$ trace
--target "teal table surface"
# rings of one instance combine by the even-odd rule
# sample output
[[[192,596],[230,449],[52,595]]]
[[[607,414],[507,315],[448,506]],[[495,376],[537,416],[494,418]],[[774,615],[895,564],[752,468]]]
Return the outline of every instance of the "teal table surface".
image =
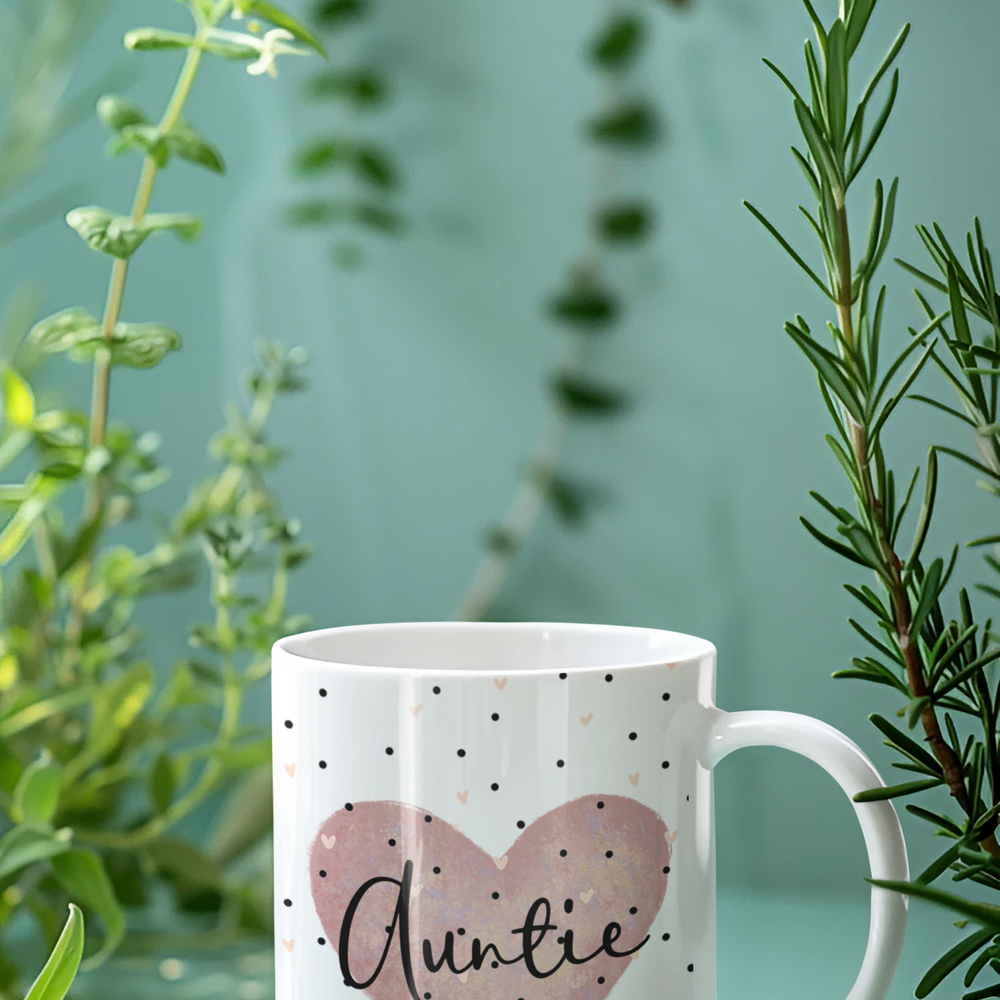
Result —
[[[870,919],[865,900],[825,894],[770,894],[745,891],[720,891],[718,915],[718,1000],[778,1000],[783,997],[804,1000],[845,1000],[863,961]],[[945,912],[911,902],[904,956],[888,1000],[902,1000],[913,997],[915,986],[932,963],[963,936]],[[953,975],[931,996],[940,1000],[954,1000],[964,992],[958,974]],[[987,972],[978,985],[992,984]]]
[[[864,899],[819,893],[780,894],[725,890],[719,896],[718,1000],[845,1000],[862,961],[868,932],[868,908]],[[268,951],[248,953],[210,954],[180,958],[166,954],[148,958],[119,958],[95,974],[81,977],[71,993],[74,1000],[169,1000],[271,1000],[273,996],[273,960]],[[922,905],[912,906],[902,966],[889,1000],[912,998],[914,987],[930,964],[963,935],[945,914]],[[945,982],[933,996],[939,1000],[956,1000],[964,991],[956,975]],[[661,997],[647,1000],[671,1000],[668,988]],[[991,983],[987,974],[979,985]]]

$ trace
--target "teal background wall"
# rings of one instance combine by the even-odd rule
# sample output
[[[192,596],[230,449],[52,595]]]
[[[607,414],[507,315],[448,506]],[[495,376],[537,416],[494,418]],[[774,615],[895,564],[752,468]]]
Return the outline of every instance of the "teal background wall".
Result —
[[[207,234],[194,250],[151,240],[130,276],[124,317],[170,323],[185,336],[185,350],[155,371],[115,373],[113,413],[162,433],[175,478],[150,504],[167,511],[207,466],[203,447],[260,336],[307,344],[312,354],[310,395],[280,409],[274,433],[294,451],[280,478],[285,497],[317,545],[317,556],[296,582],[293,601],[321,624],[448,617],[477,565],[481,529],[503,513],[545,407],[543,384],[558,343],[538,304],[555,287],[585,235],[590,160],[579,129],[597,93],[580,51],[597,21],[593,5],[564,1],[381,0],[379,14],[350,45],[385,67],[397,83],[397,102],[375,127],[398,152],[408,180],[402,205],[412,221],[406,239],[375,244],[362,271],[345,274],[330,266],[328,237],[285,230],[280,210],[300,193],[288,167],[291,151],[330,114],[299,100],[308,65],[286,60],[281,81],[249,79],[238,66],[210,63],[192,100],[190,118],[221,145],[232,167],[226,183],[179,165],[156,188],[155,208],[202,211]],[[545,517],[516,567],[496,613],[507,618],[605,621],[660,626],[705,635],[720,647],[719,703],[727,709],[767,707],[814,714],[843,729],[883,764],[888,762],[865,715],[895,707],[866,687],[828,679],[855,652],[841,567],[797,525],[812,487],[843,497],[838,471],[822,442],[827,422],[812,378],[780,327],[796,310],[820,318],[823,304],[740,205],[747,196],[797,233],[795,200],[806,193],[786,148],[796,138],[791,108],[759,57],[798,69],[807,18],[791,0],[700,0],[683,16],[649,0],[655,31],[639,75],[668,115],[669,143],[625,169],[623,190],[646,193],[660,208],[662,224],[652,245],[613,264],[630,309],[622,332],[595,351],[595,370],[630,388],[636,404],[624,420],[575,431],[565,457],[568,468],[611,485],[614,501],[583,535],[569,535]],[[995,185],[996,6],[988,0],[949,4],[881,4],[870,36],[888,46],[904,13],[914,23],[898,108],[872,169],[903,176],[896,253],[917,255],[911,223],[935,219],[957,234],[979,213],[990,235],[1000,237]],[[718,775],[720,878],[725,885],[826,888],[865,899],[863,845],[848,804],[815,766],[761,749],[726,761]],[[79,303],[101,308],[109,267],[55,222],[2,256],[4,290],[23,280],[40,283],[48,311]],[[184,10],[164,0],[117,0],[85,57],[81,81],[123,61],[141,63],[142,77],[129,93],[152,110],[161,106],[177,66],[173,55],[125,56],[119,46],[125,29],[144,23],[183,25]],[[133,160],[101,162],[102,130],[92,122],[65,140],[37,187],[82,173],[89,201],[127,209],[138,168]],[[935,543],[995,530],[995,508],[961,469],[947,467]],[[893,461],[902,469],[922,460],[927,442],[959,441],[953,428],[910,403],[895,422]],[[147,614],[152,650],[164,666],[184,651],[183,627],[201,613],[201,591]],[[892,337],[919,318],[905,279],[890,268]],[[53,364],[50,378],[86,399],[85,373]],[[927,855],[929,837],[907,822],[915,863]],[[969,582],[982,575],[977,555],[963,554],[959,575]]]

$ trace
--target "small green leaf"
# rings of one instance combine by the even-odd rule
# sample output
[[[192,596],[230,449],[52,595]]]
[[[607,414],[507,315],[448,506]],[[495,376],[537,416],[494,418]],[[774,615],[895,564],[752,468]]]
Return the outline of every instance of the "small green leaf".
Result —
[[[26,995],[25,1000],[63,1000],[75,978],[81,962],[84,945],[84,923],[82,913],[72,902],[69,907],[70,915],[58,940],[46,964]]]
[[[215,146],[188,123],[182,122],[171,131],[166,140],[171,153],[187,161],[203,167],[222,176],[226,173],[226,167],[222,155]]]
[[[127,126],[110,139],[105,149],[105,154],[111,158],[118,157],[130,151],[135,151],[152,158],[160,169],[165,168],[169,161],[170,149],[167,141],[157,126],[150,124]]]
[[[15,790],[11,814],[15,822],[45,826],[49,824],[57,808],[62,784],[61,769],[50,761],[40,760],[28,766],[23,773]]]
[[[203,229],[203,221],[200,216],[188,213],[165,213],[146,216],[143,225],[148,233],[164,231],[172,231],[181,239],[186,242],[192,242],[198,239]]]
[[[390,234],[397,233],[404,228],[405,220],[399,212],[385,206],[369,202],[357,202],[351,206],[350,217],[358,224]]]
[[[83,308],[71,308],[42,320],[31,329],[27,341],[32,347],[45,353],[57,353],[69,350],[77,343],[80,338],[87,339],[100,331],[100,322]]]
[[[312,176],[350,162],[354,152],[353,145],[347,141],[326,138],[311,141],[300,149],[296,155],[294,165],[298,173],[304,176]]]
[[[26,826],[16,826],[0,837],[0,878],[6,878],[29,865],[67,851],[70,845],[68,839],[57,834]]]
[[[934,887],[912,882],[867,879],[872,885],[931,902],[965,916],[991,930],[995,933],[1000,933],[1000,906],[972,901]]]
[[[388,97],[389,88],[384,77],[370,70],[361,69],[352,71],[329,70],[315,75],[308,83],[307,94],[316,99],[335,97],[343,98],[350,101],[359,108],[371,108],[382,105]]]
[[[619,146],[637,148],[650,145],[658,139],[661,131],[657,113],[649,102],[637,101],[625,102],[618,107],[592,120],[588,128],[591,138],[598,142]]]
[[[640,202],[627,202],[609,206],[598,213],[595,220],[597,232],[607,243],[636,243],[646,238],[651,232],[653,225],[653,213],[649,206]]]
[[[360,178],[378,189],[388,190],[397,187],[399,183],[399,172],[390,155],[384,150],[375,146],[367,146],[356,150],[354,161],[355,170]]]
[[[150,793],[156,813],[160,815],[166,812],[172,803],[176,792],[177,782],[176,770],[172,758],[165,752],[158,755],[151,770],[149,780]]]
[[[143,369],[152,368],[161,363],[168,354],[181,348],[181,336],[172,329],[156,324],[142,324],[118,323],[113,338],[110,342],[103,339],[99,332],[85,338],[81,337],[70,352],[71,359],[78,362],[90,362],[100,350],[109,350],[112,365]]]
[[[257,60],[261,54],[259,48],[251,45],[242,43],[229,38],[210,35],[200,43],[205,51],[211,54],[234,61]]]
[[[150,233],[146,228],[135,223],[130,217],[121,215],[99,207],[92,206],[73,210],[66,216],[66,221],[92,249],[122,259],[129,259],[147,238]]]
[[[993,936],[993,930],[977,930],[952,948],[929,969],[915,989],[915,997],[921,1000],[929,995],[954,970],[990,942]]]
[[[2,389],[3,421],[5,429],[31,426],[35,416],[35,401],[31,388],[11,367],[5,367],[0,378],[0,389]]]
[[[559,375],[553,381],[553,389],[560,403],[569,411],[582,416],[593,417],[611,416],[623,410],[627,404],[627,397],[619,390],[595,383],[583,377],[574,375]]]
[[[106,127],[116,133],[129,126],[149,125],[151,121],[138,105],[118,95],[112,94],[106,94],[99,99],[97,105],[97,113],[99,118]]]
[[[127,49],[135,51],[146,51],[191,48],[197,40],[192,36],[187,34],[151,27],[132,30],[125,35],[124,44]]]
[[[297,39],[314,49],[320,55],[327,56],[326,49],[315,35],[285,10],[266,0],[235,0],[234,6],[236,15],[258,18],[289,32]]]
[[[577,286],[558,296],[550,304],[550,312],[555,319],[592,332],[604,330],[618,319],[619,309],[618,302],[612,293],[591,282],[581,282]]]
[[[899,784],[894,786],[876,788],[858,793],[853,798],[854,803],[861,803],[883,801],[928,790],[943,785],[943,780],[935,778]]]
[[[347,22],[361,18],[369,11],[369,0],[321,0],[316,9],[316,17],[323,25],[331,27],[338,27]]]
[[[113,953],[124,937],[126,928],[125,916],[117,899],[111,882],[99,857],[88,850],[74,849],[53,857],[50,862],[56,877],[71,898],[76,902],[95,912],[104,923],[105,935],[102,947],[82,964],[86,971],[95,968]]]
[[[615,13],[592,45],[589,53],[593,61],[604,70],[619,71],[628,66],[639,53],[644,39],[645,29],[644,23],[635,14],[623,13]]]
[[[121,215],[96,206],[72,210],[66,217],[67,222],[92,249],[122,259],[129,259],[153,232],[172,230],[183,240],[192,241],[201,233],[202,222],[198,216],[180,213],[149,215],[139,224],[130,217]]]

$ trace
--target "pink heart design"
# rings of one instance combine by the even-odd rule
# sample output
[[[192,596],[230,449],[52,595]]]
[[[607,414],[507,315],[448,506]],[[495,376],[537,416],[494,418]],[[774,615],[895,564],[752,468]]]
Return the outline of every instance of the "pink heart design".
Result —
[[[283,764],[284,769],[289,776],[294,778],[296,771],[297,764]]]
[[[505,676],[504,678],[494,678],[494,683],[496,687],[500,690],[504,690],[508,680]]]
[[[291,940],[287,939],[282,939],[282,942],[287,952],[292,952],[294,945],[294,939]]]
[[[581,723],[585,726],[588,726],[591,721],[593,717],[593,713],[590,713],[586,716],[581,716],[580,719]]]
[[[531,824],[506,851],[508,862],[501,870],[494,858],[449,824],[422,809],[396,802],[358,802],[325,820],[313,844],[310,871],[313,901],[327,937],[341,956],[341,970],[373,1000],[405,1000],[431,993],[435,1000],[494,1000],[498,997],[532,997],[536,1000],[604,1000],[642,947],[655,947],[648,932],[663,902],[672,850],[663,821],[650,809],[624,796],[592,795],[559,806]],[[335,860],[321,847],[324,836],[338,838]],[[407,983],[403,955],[410,956],[412,983]],[[425,940],[429,942],[432,967],[427,964]],[[596,897],[588,907],[573,902]],[[557,969],[543,979],[537,973]],[[468,971],[477,972],[462,986]]]

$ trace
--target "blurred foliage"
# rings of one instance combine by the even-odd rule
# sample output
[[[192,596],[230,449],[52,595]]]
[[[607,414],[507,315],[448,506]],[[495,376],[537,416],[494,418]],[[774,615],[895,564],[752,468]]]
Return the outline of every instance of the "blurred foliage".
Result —
[[[92,113],[93,97],[90,88],[78,93],[70,91],[75,59],[110,0],[23,0],[0,7],[0,30],[4,38],[5,59],[0,70],[0,247],[5,245],[63,210],[71,191],[66,188],[31,198],[19,197],[22,190],[45,161],[54,141]]]
[[[364,257],[363,232],[392,236],[400,234],[405,226],[405,218],[396,205],[396,195],[402,184],[402,172],[394,153],[383,143],[371,136],[363,123],[386,108],[392,97],[392,87],[383,69],[342,56],[344,35],[355,34],[374,13],[373,0],[320,0],[314,6],[314,19],[329,37],[333,60],[308,81],[305,95],[312,102],[328,105],[337,126],[303,144],[294,157],[294,170],[301,179],[322,186],[329,192],[304,199],[289,208],[288,217],[292,225],[329,228],[336,233],[332,259],[338,266],[349,269],[359,266]]]
[[[637,249],[649,241],[656,229],[656,207],[646,199],[616,193],[614,170],[620,160],[649,152],[662,142],[665,132],[660,111],[651,100],[634,92],[632,79],[652,30],[642,4],[611,3],[603,13],[599,27],[585,48],[586,60],[601,82],[602,101],[599,110],[584,124],[583,133],[593,160],[594,178],[587,243],[569,269],[566,278],[542,306],[561,338],[560,361],[548,381],[550,404],[536,449],[526,462],[519,487],[503,520],[484,532],[485,554],[454,616],[460,620],[480,620],[488,614],[498,598],[512,564],[529,537],[542,511],[548,506],[560,524],[572,529],[582,529],[596,508],[608,501],[608,492],[603,486],[563,470],[562,450],[570,430],[579,423],[612,419],[626,411],[630,402],[627,390],[607,384],[588,370],[589,346],[618,330],[628,309],[608,274],[611,253]],[[684,9],[689,4],[668,0],[667,6]]]
[[[186,213],[148,211],[158,173],[176,159],[224,174],[222,155],[182,114],[205,55],[246,62],[250,75],[277,75],[277,58],[322,50],[321,42],[289,15],[265,0],[189,0],[192,34],[143,27],[125,36],[131,51],[178,50],[184,63],[166,110],[157,122],[119,95],[102,96],[98,114],[113,135],[108,154],[138,153],[143,167],[130,214],[91,205],[70,211],[66,220],[90,249],[112,259],[106,313],[99,319],[81,307],[70,307],[34,325],[26,341],[32,356],[61,355],[94,368],[91,410],[39,408],[28,374],[7,362],[0,370],[0,466],[9,481],[0,487],[0,616],[0,997],[25,996],[25,965],[51,950],[49,962],[27,995],[34,1000],[61,1000],[78,967],[96,968],[119,947],[129,929],[129,917],[168,894],[172,908],[213,922],[212,934],[199,927],[199,941],[230,942],[271,931],[270,879],[248,860],[270,834],[270,741],[267,728],[245,724],[241,713],[247,689],[267,675],[272,641],[305,624],[285,611],[289,576],[308,556],[297,521],[285,515],[268,479],[284,454],[267,437],[266,424],[277,398],[303,389],[304,351],[265,343],[249,380],[246,405],[228,407],[226,425],[210,442],[219,470],[192,489],[186,502],[145,549],[121,544],[114,530],[141,517],[144,496],[168,478],[157,457],[159,436],[109,419],[110,381],[115,367],[155,368],[181,346],[179,333],[161,324],[128,322],[121,317],[130,260],[148,238],[167,231],[188,242],[200,235],[201,219]],[[202,565],[209,571],[211,618],[190,629],[191,656],[167,670],[145,659],[135,613],[140,605],[196,583]],[[36,121],[30,103],[13,114],[10,179],[33,169],[42,146],[30,128]],[[198,807],[224,793],[228,797],[210,843],[195,842],[178,828]],[[86,4],[53,4],[69,18]],[[220,26],[231,17],[245,31]],[[82,911],[91,915],[85,942]],[[25,928],[34,927],[32,942],[26,947]],[[72,917],[60,930],[68,903]]]

